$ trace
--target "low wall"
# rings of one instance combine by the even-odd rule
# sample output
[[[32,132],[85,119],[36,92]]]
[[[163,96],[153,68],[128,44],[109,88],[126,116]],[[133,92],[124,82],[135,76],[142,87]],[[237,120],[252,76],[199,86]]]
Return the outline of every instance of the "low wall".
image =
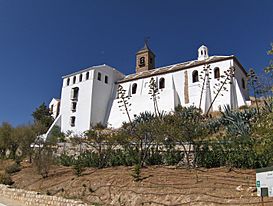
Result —
[[[26,205],[35,206],[88,206],[88,205],[80,201],[62,198],[63,197],[52,196],[46,195],[42,195],[36,192],[32,191],[28,191],[21,189],[10,188],[9,186],[0,184],[0,196],[5,197],[12,200],[16,200],[21,202]]]

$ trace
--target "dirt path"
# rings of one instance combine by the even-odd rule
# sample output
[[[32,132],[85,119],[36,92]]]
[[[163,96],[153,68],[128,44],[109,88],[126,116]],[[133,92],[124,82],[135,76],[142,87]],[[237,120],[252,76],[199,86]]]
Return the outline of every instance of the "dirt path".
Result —
[[[0,206],[26,206],[26,205],[20,202],[13,200],[3,197],[0,197]]]

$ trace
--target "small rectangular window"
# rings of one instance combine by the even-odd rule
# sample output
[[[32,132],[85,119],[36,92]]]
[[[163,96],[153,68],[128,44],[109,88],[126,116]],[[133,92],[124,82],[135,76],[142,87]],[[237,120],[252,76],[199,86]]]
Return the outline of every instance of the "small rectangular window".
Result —
[[[108,76],[105,76],[105,83],[108,84]]]
[[[80,74],[79,77],[79,82],[83,81],[82,80],[82,74]]]
[[[100,82],[101,80],[101,74],[102,73],[98,72],[98,77],[97,78]]]
[[[73,88],[72,87],[71,94],[71,99],[74,100],[78,100],[79,92],[79,88],[77,87]]]
[[[89,72],[87,72],[86,75],[86,80],[90,79],[89,78]]]
[[[72,102],[71,106],[71,110],[72,112],[76,112],[77,102]]]
[[[74,127],[75,126],[75,122],[76,118],[75,116],[71,116],[70,119],[70,123],[71,127]]]
[[[53,111],[54,105],[51,105],[50,108],[50,112],[52,115]]]

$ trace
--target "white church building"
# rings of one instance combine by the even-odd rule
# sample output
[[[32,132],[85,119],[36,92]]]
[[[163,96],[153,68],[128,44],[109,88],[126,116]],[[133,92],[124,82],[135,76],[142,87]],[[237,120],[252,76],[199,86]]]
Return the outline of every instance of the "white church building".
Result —
[[[197,59],[189,61],[161,67],[155,68],[155,55],[145,42],[144,47],[136,53],[136,70],[134,74],[125,75],[114,68],[105,64],[91,67],[63,76],[63,82],[60,99],[53,99],[49,106],[55,119],[53,124],[46,135],[49,135],[52,127],[56,125],[60,126],[62,132],[71,131],[76,134],[81,134],[98,123],[100,123],[110,128],[117,128],[121,127],[123,122],[128,122],[128,115],[122,110],[118,90],[120,84],[128,97],[129,113],[132,119],[141,112],[149,111],[154,113],[154,102],[151,98],[150,89],[150,82],[152,77],[158,90],[157,101],[159,112],[172,112],[178,105],[187,106],[193,105],[201,108],[203,112],[210,111],[216,111],[226,105],[230,105],[234,109],[249,103],[249,97],[246,85],[247,81],[246,77],[247,75],[246,71],[235,56],[209,56],[208,49],[206,46],[201,46],[198,50]],[[219,95],[215,98],[216,93],[222,85]],[[231,71],[234,71],[230,78],[226,78]],[[221,83],[225,81],[226,85]]]

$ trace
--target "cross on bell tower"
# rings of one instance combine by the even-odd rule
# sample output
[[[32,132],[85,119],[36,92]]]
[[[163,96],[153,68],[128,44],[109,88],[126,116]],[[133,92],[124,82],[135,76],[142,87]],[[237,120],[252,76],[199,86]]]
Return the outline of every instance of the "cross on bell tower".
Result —
[[[155,56],[154,54],[148,46],[148,39],[146,38],[144,42],[144,47],[137,52],[136,55],[136,73],[144,71],[147,71],[155,68]]]

